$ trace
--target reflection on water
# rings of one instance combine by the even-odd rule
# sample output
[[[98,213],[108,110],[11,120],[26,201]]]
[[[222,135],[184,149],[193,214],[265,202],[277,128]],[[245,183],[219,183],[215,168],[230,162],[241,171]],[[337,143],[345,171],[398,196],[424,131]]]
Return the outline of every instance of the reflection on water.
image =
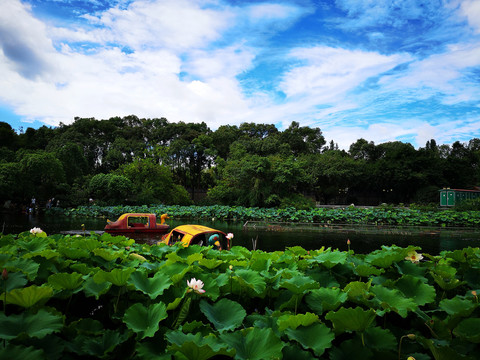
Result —
[[[311,226],[277,226],[273,227],[259,226],[253,226],[250,222],[245,228],[243,222],[228,222],[200,220],[171,219],[167,222],[173,228],[179,225],[191,223],[201,224],[226,232],[234,233],[233,245],[244,246],[252,250],[252,239],[258,238],[257,249],[268,251],[283,250],[287,247],[300,246],[308,250],[317,249],[323,246],[347,251],[347,240],[351,240],[351,249],[358,253],[367,253],[381,248],[381,245],[395,245],[403,247],[414,245],[421,247],[423,252],[435,255],[444,250],[454,250],[470,246],[475,247],[480,247],[480,229],[464,229],[460,230],[406,227],[402,228],[381,228],[369,226],[334,226],[327,227]],[[92,230],[103,230],[107,219],[91,218],[73,218],[63,217],[7,214],[0,214],[0,228],[4,234],[11,233],[18,233],[29,230],[33,227],[40,227],[49,234],[59,233],[62,231],[81,230],[83,223],[87,231]],[[149,242],[161,239],[157,234],[158,239],[154,237]],[[142,238],[135,238],[140,242]]]

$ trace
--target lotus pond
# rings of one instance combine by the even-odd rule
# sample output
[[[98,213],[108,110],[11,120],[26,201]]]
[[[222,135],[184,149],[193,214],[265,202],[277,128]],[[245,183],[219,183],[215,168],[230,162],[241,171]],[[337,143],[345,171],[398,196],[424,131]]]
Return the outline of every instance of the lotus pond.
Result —
[[[411,245],[406,247],[386,246],[367,254],[323,248],[307,250],[297,246],[274,252],[252,251],[240,246],[220,252],[209,247],[192,246],[187,248],[139,244],[128,238],[106,234],[81,236],[48,235],[39,230],[0,236],[0,261],[3,310],[0,314],[0,358],[51,359],[223,359],[408,359],[477,359],[480,348],[480,313],[478,301],[480,290],[480,249],[469,247],[432,256]]]

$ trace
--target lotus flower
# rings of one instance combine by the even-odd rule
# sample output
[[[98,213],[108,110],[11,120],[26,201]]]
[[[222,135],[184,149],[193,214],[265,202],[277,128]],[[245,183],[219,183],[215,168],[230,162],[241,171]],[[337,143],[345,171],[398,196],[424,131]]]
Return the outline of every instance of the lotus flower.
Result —
[[[194,278],[192,278],[189,282],[187,279],[187,286],[190,288],[186,291],[189,292],[194,291],[199,294],[205,293],[205,290],[202,289],[204,285],[204,284],[201,280],[197,280]]]
[[[419,263],[419,261],[423,259],[423,256],[415,251],[410,251],[405,258],[405,260],[408,260],[412,262],[413,263]]]
[[[226,236],[226,238],[230,240],[233,239],[234,236],[233,233],[228,233]]]
[[[30,233],[34,235],[42,233],[44,231],[40,228],[35,227],[31,229],[30,232]]]

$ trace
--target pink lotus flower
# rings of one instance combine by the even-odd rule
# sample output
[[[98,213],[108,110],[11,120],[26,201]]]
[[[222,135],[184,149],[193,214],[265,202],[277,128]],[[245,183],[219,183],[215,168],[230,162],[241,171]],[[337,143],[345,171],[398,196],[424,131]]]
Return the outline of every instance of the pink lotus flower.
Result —
[[[234,235],[233,233],[228,233],[226,236],[226,238],[230,240],[233,239]]]
[[[194,291],[199,294],[205,293],[205,290],[202,289],[204,285],[204,284],[201,280],[197,280],[194,278],[192,278],[189,282],[187,279],[187,286],[190,288],[186,291],[189,292]]]

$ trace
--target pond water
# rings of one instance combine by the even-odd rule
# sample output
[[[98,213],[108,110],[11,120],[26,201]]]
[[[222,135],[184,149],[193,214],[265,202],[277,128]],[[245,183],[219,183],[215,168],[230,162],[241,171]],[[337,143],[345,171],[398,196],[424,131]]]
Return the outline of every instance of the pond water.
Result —
[[[258,222],[233,222],[179,219],[171,219],[167,222],[172,228],[184,224],[200,224],[234,234],[233,245],[244,246],[249,249],[253,249],[253,240],[257,239],[257,249],[268,251],[284,250],[286,247],[301,246],[307,250],[318,249],[323,246],[341,250],[347,250],[347,240],[351,240],[351,249],[358,253],[367,253],[381,248],[381,245],[397,245],[403,247],[410,245],[416,245],[421,247],[423,252],[435,255],[444,250],[452,250],[464,248],[469,246],[480,247],[480,229],[449,228],[395,227],[353,226],[354,225],[334,226],[303,224],[266,224]],[[0,214],[0,230],[5,234],[27,231],[34,227],[39,227],[50,235],[70,230],[81,230],[83,223],[87,233],[91,230],[103,230],[107,219],[99,218],[73,218],[53,216],[10,214]],[[150,243],[159,239],[149,238]],[[140,242],[146,240],[141,238],[135,238]]]

